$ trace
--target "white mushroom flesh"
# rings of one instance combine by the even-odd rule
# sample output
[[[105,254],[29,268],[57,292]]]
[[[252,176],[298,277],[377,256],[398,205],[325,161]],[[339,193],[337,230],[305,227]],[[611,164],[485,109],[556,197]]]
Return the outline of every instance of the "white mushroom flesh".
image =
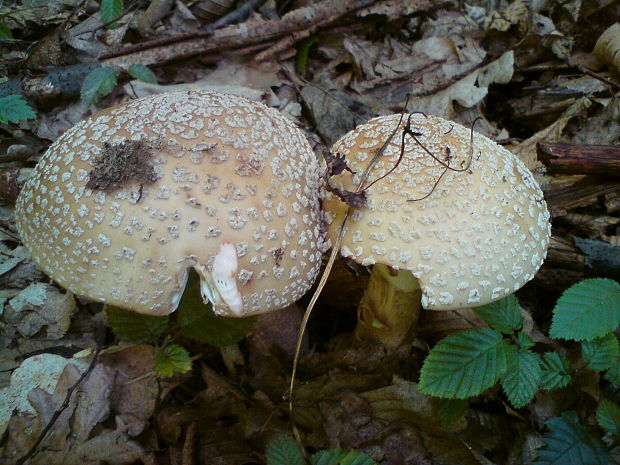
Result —
[[[215,257],[212,266],[212,278],[219,296],[235,315],[241,316],[243,309],[242,297],[236,285],[236,273],[238,268],[236,250],[233,244],[229,243],[222,243],[219,253]],[[216,296],[211,289],[207,294],[209,299],[213,304],[217,304],[218,300]]]
[[[348,133],[335,143],[331,152],[346,156],[347,164],[356,174],[346,172],[333,178],[333,184],[340,189],[355,190],[367,165],[389,137],[395,135],[373,167],[366,185],[383,176],[396,165],[395,170],[367,189],[367,206],[352,213],[342,244],[341,253],[365,265],[380,263],[399,269],[411,271],[419,281],[423,291],[422,304],[427,309],[449,309],[478,306],[501,298],[516,291],[533,277],[545,258],[550,235],[549,214],[542,193],[531,173],[517,157],[485,136],[475,133],[471,147],[471,129],[437,117],[414,114],[411,119],[411,129],[424,147],[438,159],[461,171],[447,170],[410,136],[406,135],[402,161],[398,162],[401,152],[402,133],[409,115],[403,117],[400,128],[394,132],[401,118],[401,114],[376,118]],[[323,203],[329,222],[328,235],[333,241],[336,237],[347,207],[336,195],[327,192]]]
[[[319,270],[323,242],[319,193],[319,166],[303,133],[277,111],[238,96],[195,91],[162,94],[128,102],[98,113],[68,130],[48,149],[19,196],[16,209],[17,226],[24,243],[38,265],[58,283],[79,295],[149,314],[167,314],[174,310],[184,289],[189,267],[194,267],[210,289],[216,289],[211,268],[223,242],[234,246],[237,263],[234,284],[240,296],[232,297],[233,308],[223,299],[214,298],[217,313],[234,316],[259,313],[285,307],[301,297],[312,284]],[[137,140],[152,147],[151,161],[157,179],[155,183],[135,182],[109,191],[86,187],[96,159],[104,152],[104,144],[124,144]]]

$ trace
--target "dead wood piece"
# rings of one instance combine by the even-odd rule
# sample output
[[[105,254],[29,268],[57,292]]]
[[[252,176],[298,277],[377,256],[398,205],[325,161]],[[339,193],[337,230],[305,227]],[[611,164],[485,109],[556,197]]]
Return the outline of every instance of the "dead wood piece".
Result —
[[[571,270],[560,267],[547,266],[549,265],[544,264],[537,273],[534,279],[537,285],[549,292],[555,293],[559,294],[574,284],[584,279],[586,275],[585,271]]]
[[[572,238],[575,244],[584,254],[585,266],[590,269],[594,275],[609,277],[613,279],[620,279],[620,248],[606,241],[595,239],[590,239],[573,236]]]
[[[620,146],[604,145],[577,145],[562,143],[539,143],[537,146],[538,157],[547,167],[549,174],[559,173],[568,174],[593,174],[608,177],[620,177]]]
[[[579,213],[568,213],[568,214],[559,218],[560,223],[567,225],[572,234],[576,234],[587,237],[594,238],[601,238],[614,228],[612,227],[620,223],[620,218],[606,215],[595,215]]]
[[[611,213],[613,212],[620,211],[620,191],[618,192],[613,192],[605,195],[604,203],[607,213]]]
[[[68,98],[73,97],[79,94],[81,85],[86,75],[102,65],[96,62],[91,62],[59,68],[51,69],[46,76],[40,77],[26,77],[18,79],[13,79],[0,83],[0,98],[5,97],[9,95],[22,94],[37,101],[42,101],[51,98]]]
[[[229,26],[220,29],[171,38],[161,41],[153,41],[123,49],[113,54],[108,54],[101,57],[103,65],[125,69],[132,64],[138,63],[146,65],[160,63],[187,56],[217,52],[255,44],[264,43],[266,48],[283,37],[295,34],[304,38],[304,34],[299,32],[324,27],[348,14],[354,13],[380,2],[376,0],[324,0],[314,4],[296,9],[275,20],[267,20],[259,19],[247,21],[239,25]],[[419,12],[432,7],[436,3],[432,0],[413,0]]]
[[[560,216],[566,214],[566,211],[574,208],[587,206],[597,202],[600,196],[619,191],[620,189],[620,182],[611,182],[602,178],[591,176],[587,176],[574,183],[555,185],[551,185],[545,192],[545,197],[551,211],[552,216]]]
[[[544,264],[553,268],[559,268],[578,271],[584,271],[584,254],[575,246],[571,240],[560,236],[552,236],[548,247],[547,256]]]
[[[278,41],[273,45],[267,49],[255,56],[255,61],[260,62],[266,61],[275,55],[288,49],[294,46],[294,44],[310,36],[312,32],[311,30],[301,30],[303,31],[298,31]]]
[[[325,0],[315,4],[294,10],[276,20],[250,20],[239,25],[229,26],[214,31],[170,38],[164,43],[160,41],[145,42],[136,47],[130,47],[102,57],[102,63],[109,66],[124,68],[136,63],[140,63],[145,65],[159,63],[192,55],[208,53],[260,43],[273,41],[286,34],[290,34],[306,29],[331,22],[346,14],[374,4],[377,0]]]

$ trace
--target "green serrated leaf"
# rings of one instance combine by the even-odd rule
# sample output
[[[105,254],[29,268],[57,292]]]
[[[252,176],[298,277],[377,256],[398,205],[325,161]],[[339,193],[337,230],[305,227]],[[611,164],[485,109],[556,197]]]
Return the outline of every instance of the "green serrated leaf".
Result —
[[[155,75],[147,66],[140,64],[132,64],[128,69],[129,74],[133,77],[144,82],[156,84],[157,83],[157,79]]]
[[[321,451],[313,455],[310,460],[312,465],[377,465],[377,462],[367,455],[358,451],[348,451],[348,452],[338,449],[333,449],[329,450]]]
[[[598,425],[607,432],[617,437],[620,435],[620,407],[615,403],[604,398],[597,407],[596,412],[596,417]]]
[[[603,371],[612,367],[617,363],[620,356],[620,346],[614,333],[610,333],[602,337],[590,341],[586,341],[581,344],[583,357],[586,368],[598,371]]]
[[[171,377],[178,373],[185,373],[191,370],[192,366],[192,360],[187,350],[180,346],[175,344],[171,344],[159,349],[156,354],[155,361],[155,371],[158,377],[163,378]]]
[[[506,359],[510,348],[499,332],[486,328],[468,330],[448,336],[439,342],[431,351],[424,362],[420,376],[419,391],[438,397],[461,399],[477,395],[486,389],[494,385],[506,369]]]
[[[96,68],[86,75],[82,84],[80,93],[82,102],[86,108],[104,96],[110,93],[116,85],[118,73],[110,67],[103,67],[99,68]]]
[[[349,451],[344,454],[340,459],[340,465],[377,465],[377,463],[369,456],[364,453],[357,451]]]
[[[23,120],[36,118],[36,114],[22,95],[10,95],[5,97],[0,97],[0,123],[6,124],[9,123],[17,123]]]
[[[549,431],[541,438],[545,445],[537,451],[538,456],[532,465],[607,465],[609,461],[609,453],[600,439],[588,428],[580,423],[577,415],[573,412],[565,412],[558,418],[554,418],[546,422]]]
[[[13,37],[9,27],[4,23],[0,21],[0,39],[12,39]]]
[[[502,299],[474,309],[478,316],[487,323],[490,327],[499,331],[505,334],[509,334],[522,328],[523,320],[520,311],[520,307],[517,299],[514,295],[510,295]]]
[[[101,7],[100,11],[102,23],[107,24],[111,22],[120,17],[124,9],[123,0],[101,0]]]
[[[447,427],[457,420],[463,415],[468,405],[468,401],[464,399],[448,399],[436,398],[434,401],[435,411],[443,426]]]
[[[266,446],[266,450],[265,452],[267,465],[304,465],[305,462],[299,444],[289,435],[284,433],[280,433],[273,436]]]
[[[608,333],[614,331],[620,322],[620,284],[610,279],[595,278],[582,281],[572,286],[563,293],[554,308],[550,334],[553,338],[568,339],[579,341],[590,340],[603,336]]]
[[[231,318],[218,316],[213,311],[211,305],[205,304],[200,295],[200,281],[195,273],[191,273],[184,293],[176,313],[177,321],[183,336],[200,342],[218,346],[223,346],[235,343],[243,339],[256,319],[255,317],[239,318]]]
[[[330,450],[320,451],[312,455],[310,458],[311,465],[338,465],[340,458],[344,453],[341,449],[331,449]]]
[[[535,343],[529,335],[523,332],[519,332],[517,336],[517,343],[519,347],[524,349],[528,349],[534,346],[536,344]]]
[[[133,343],[155,343],[164,333],[168,327],[169,317],[143,315],[132,311],[112,306],[106,306],[106,311],[108,323],[117,337],[123,341]]]
[[[516,408],[520,408],[524,406],[532,400],[537,391],[542,378],[541,360],[539,355],[527,349],[518,349],[508,359],[508,367],[506,371],[502,376],[500,380],[503,389],[512,405]]]
[[[556,352],[545,352],[542,357],[542,378],[540,384],[541,389],[550,390],[565,387],[571,381],[570,370],[570,365],[568,361]]]
[[[610,382],[616,384],[620,384],[620,358],[604,373],[604,378]]]

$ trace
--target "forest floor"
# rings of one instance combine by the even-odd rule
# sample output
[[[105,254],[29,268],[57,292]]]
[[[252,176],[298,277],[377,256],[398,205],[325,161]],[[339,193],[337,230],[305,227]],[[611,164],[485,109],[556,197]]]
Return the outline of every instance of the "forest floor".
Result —
[[[9,464],[213,464],[221,465],[305,463],[294,447],[292,423],[306,453],[336,449],[364,452],[348,460],[314,456],[312,463],[338,463],[510,465],[538,463],[619,463],[620,407],[617,414],[620,353],[616,336],[606,340],[610,361],[593,370],[580,343],[549,338],[553,307],[565,290],[589,277],[620,281],[620,109],[620,31],[612,29],[594,53],[598,39],[620,18],[620,2],[611,0],[431,0],[251,1],[249,15],[241,8],[246,2],[202,0],[101,1],[88,0],[38,1],[20,0],[0,3],[1,97],[23,94],[36,116],[0,124],[0,373],[0,462]],[[173,341],[188,363],[170,361],[170,377],[155,364],[171,333],[164,327],[151,338],[120,328],[124,317],[64,291],[36,268],[21,245],[13,214],[17,192],[46,148],[66,130],[89,115],[121,102],[171,90],[203,90],[232,93],[265,103],[290,117],[305,133],[318,157],[345,133],[376,115],[416,112],[443,117],[478,131],[512,151],[535,175],[551,212],[552,235],[545,263],[533,279],[516,294],[521,307],[522,329],[538,355],[553,349],[568,379],[556,389],[535,391],[525,406],[514,407],[499,384],[466,401],[441,402],[418,391],[419,371],[430,348],[447,333],[484,324],[448,312],[440,322],[422,311],[419,330],[406,349],[394,350],[353,338],[358,304],[368,283],[369,270],[338,259],[312,313],[301,349],[293,414],[289,412],[288,391],[298,331],[311,294],[289,308],[240,325],[229,336],[184,334]],[[536,461],[555,425],[575,461]],[[187,300],[199,307],[196,287],[189,286]],[[602,420],[605,401],[611,404],[608,423]],[[608,308],[616,319],[620,308]],[[103,8],[118,9],[117,17]]]

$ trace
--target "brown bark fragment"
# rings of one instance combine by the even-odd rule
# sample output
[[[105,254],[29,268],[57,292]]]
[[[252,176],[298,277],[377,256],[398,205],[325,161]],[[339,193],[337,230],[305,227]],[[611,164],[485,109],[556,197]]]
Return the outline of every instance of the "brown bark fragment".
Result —
[[[577,145],[562,143],[539,143],[537,146],[538,157],[547,167],[549,174],[555,174],[559,173],[568,174],[590,174],[620,178],[620,146],[602,145]]]

